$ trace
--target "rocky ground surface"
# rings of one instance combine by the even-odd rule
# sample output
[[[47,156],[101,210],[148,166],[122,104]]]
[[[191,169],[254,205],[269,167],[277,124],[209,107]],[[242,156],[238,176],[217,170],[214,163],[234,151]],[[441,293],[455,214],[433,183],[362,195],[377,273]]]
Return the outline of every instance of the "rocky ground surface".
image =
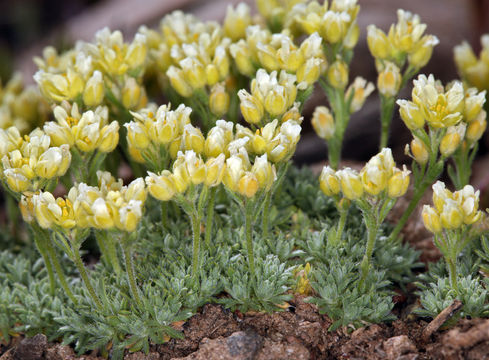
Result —
[[[397,320],[390,324],[372,325],[349,332],[347,328],[334,332],[327,332],[331,322],[326,316],[319,314],[315,306],[305,302],[303,297],[296,297],[285,311],[272,314],[231,312],[218,305],[211,304],[204,306],[200,312],[187,321],[173,325],[185,334],[185,339],[174,339],[162,345],[152,346],[148,354],[138,353],[126,354],[125,360],[165,360],[169,359],[188,360],[289,360],[328,359],[390,359],[394,360],[451,359],[489,359],[489,320],[482,319],[460,320],[455,327],[448,330],[440,330],[439,326],[456,311],[457,304],[451,309],[447,309],[444,320],[436,319],[430,323],[420,320]],[[39,334],[32,338],[16,339],[13,344],[0,350],[0,360],[103,360],[96,354],[76,356],[72,348],[54,343],[49,343],[44,335]]]

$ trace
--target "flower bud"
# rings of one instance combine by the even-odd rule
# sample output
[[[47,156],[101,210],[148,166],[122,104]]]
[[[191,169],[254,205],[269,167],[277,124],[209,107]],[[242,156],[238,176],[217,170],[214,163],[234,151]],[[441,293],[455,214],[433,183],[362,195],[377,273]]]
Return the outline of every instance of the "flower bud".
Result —
[[[50,179],[56,176],[59,164],[61,164],[63,158],[61,153],[61,149],[57,147],[50,148],[40,156],[38,160],[34,170],[37,176],[47,179]]]
[[[244,75],[249,76],[253,76],[256,70],[251,60],[252,58],[249,48],[247,44],[244,40],[239,40],[238,42],[230,45],[230,52],[234,59],[239,72]]]
[[[234,192],[238,191],[238,184],[245,171],[243,159],[237,155],[233,155],[226,160],[226,166],[224,175],[223,180],[224,185],[230,190]]]
[[[374,25],[369,25],[367,28],[367,43],[370,51],[373,57],[381,59],[384,59],[388,57],[390,53],[390,44],[388,39],[385,33]]]
[[[279,85],[271,89],[265,98],[264,103],[265,110],[273,117],[275,117],[282,114],[286,111],[287,107],[287,96],[284,87]]]
[[[225,159],[225,155],[221,153],[218,157],[212,157],[207,160],[205,165],[207,169],[206,177],[204,181],[204,184],[209,187],[214,187],[219,185],[222,181],[225,172],[226,166]]]
[[[119,217],[116,222],[116,226],[121,230],[129,232],[135,231],[138,224],[142,216],[142,202],[138,200],[130,200],[128,204],[119,209]]]
[[[410,171],[406,169],[406,167],[404,164],[402,172],[399,168],[394,168],[393,174],[388,181],[388,196],[391,198],[397,198],[403,196],[406,192],[408,188],[410,179],[409,178]]]
[[[259,188],[259,184],[257,179],[255,175],[251,172],[246,172],[240,179],[238,185],[238,191],[240,194],[249,198],[253,197],[255,195]]]
[[[426,228],[427,229],[431,232],[436,234],[441,232],[442,228],[440,218],[436,211],[431,207],[428,205],[424,205],[423,208],[422,212],[422,216],[423,222]]]
[[[458,205],[454,200],[450,199],[446,199],[443,208],[443,210],[440,215],[440,220],[443,228],[448,229],[457,229],[462,225],[463,221],[463,213]]]
[[[334,119],[328,108],[324,106],[317,106],[313,114],[311,122],[314,129],[317,135],[321,138],[328,140],[332,138],[334,134],[335,130],[335,126]]]
[[[137,108],[140,103],[142,93],[141,88],[135,79],[130,76],[126,81],[122,90],[122,103],[126,109],[131,110]]]
[[[348,82],[348,67],[346,63],[340,60],[336,60],[328,69],[327,74],[329,83],[335,88],[340,89],[344,89]]]
[[[100,132],[100,137],[101,141],[99,147],[98,145],[98,150],[102,152],[108,153],[113,151],[116,147],[119,141],[119,125],[117,121],[113,121],[112,123],[103,127]]]
[[[11,169],[6,169],[3,171],[3,175],[5,178],[8,186],[12,191],[17,192],[23,192],[29,189],[31,183],[30,179],[27,178],[22,170],[18,168],[13,168]]]
[[[132,199],[141,201],[144,203],[147,197],[147,191],[146,193],[145,183],[143,178],[137,178],[130,183],[124,193],[124,198],[126,201],[130,201]]]
[[[372,162],[369,161],[366,165],[362,170],[360,174],[361,179],[365,192],[371,195],[377,195],[385,189],[387,185],[388,179],[388,175],[386,170],[381,167],[378,163]]]
[[[410,65],[418,69],[424,67],[429,61],[432,55],[433,49],[439,42],[438,38],[433,35],[425,35],[416,46],[413,52],[409,53],[408,60]]]
[[[377,87],[380,93],[386,97],[394,97],[398,94],[402,80],[402,76],[398,67],[394,63],[388,62],[384,69],[380,72],[378,76]]]
[[[145,149],[149,146],[150,138],[149,140],[145,127],[141,123],[132,121],[123,125],[127,128],[127,139],[128,143],[138,149]]]
[[[238,95],[240,99],[240,106],[241,112],[246,122],[252,124],[256,124],[260,122],[263,117],[264,113],[264,109],[262,103],[256,98],[250,94],[245,90],[241,89],[243,90],[239,90]]]
[[[270,45],[261,43],[257,43],[257,56],[259,61],[263,68],[267,70],[268,72],[275,71],[280,69],[280,65],[278,61],[277,51]]]
[[[340,182],[339,178],[336,175],[334,170],[328,166],[323,167],[323,168],[319,178],[320,188],[326,196],[332,196],[337,195],[341,191]]]
[[[230,97],[222,83],[218,83],[212,87],[211,92],[209,99],[209,106],[212,113],[217,116],[222,116],[228,112],[230,101]]]
[[[92,107],[98,106],[103,101],[104,95],[104,84],[101,71],[96,70],[93,74],[88,80],[85,87],[83,94],[83,101],[87,106]]]
[[[174,66],[170,66],[166,73],[170,81],[171,85],[180,96],[185,97],[189,97],[193,94],[193,89],[190,85],[185,78],[182,70]]]
[[[273,184],[276,179],[275,167],[269,162],[268,163],[267,154],[255,158],[255,162],[252,167],[251,171],[255,176],[258,182],[259,189],[264,189],[265,191],[269,191]]]
[[[338,42],[342,40],[346,34],[347,26],[351,19],[350,15],[344,11],[340,12],[332,11],[327,11],[324,15],[322,21],[323,21],[322,28],[321,32],[323,36],[329,43],[333,44]]]
[[[251,23],[251,19],[250,10],[249,6],[245,3],[240,3],[236,6],[235,10],[232,5],[228,5],[227,10],[226,16],[223,25],[224,33],[234,42],[240,39],[245,37],[246,33],[246,29]]]
[[[202,88],[206,85],[206,74],[205,69],[203,65],[199,60],[189,57],[182,59],[179,63],[182,69],[185,78],[190,87],[194,90]]]
[[[207,170],[205,164],[199,155],[198,157],[194,151],[190,150],[185,152],[185,165],[187,169],[190,181],[195,185],[201,184],[206,178],[206,172]]]
[[[479,114],[479,116],[468,124],[465,135],[465,139],[471,144],[475,144],[482,136],[487,126],[486,113],[483,109]]]
[[[114,226],[114,222],[112,217],[110,213],[109,207],[107,206],[106,201],[100,197],[95,200],[91,206],[91,211],[93,212],[93,216],[91,220],[95,228],[102,229],[106,229],[110,228]]]
[[[205,140],[200,129],[195,127],[190,124],[184,126],[182,138],[183,148],[186,150],[192,150],[196,153],[201,154],[204,150]]]
[[[349,168],[344,169],[336,172],[336,175],[340,178],[341,189],[343,194],[347,199],[351,200],[355,200],[363,196],[364,191],[361,179],[357,172]]]
[[[428,155],[428,150],[426,146],[423,142],[423,141],[416,137],[414,137],[414,138],[411,142],[410,146],[412,154],[415,160],[418,164],[423,165],[427,163],[428,161],[429,153]]]
[[[321,68],[324,60],[317,58],[309,58],[298,68],[296,73],[297,81],[300,85],[299,86],[305,88],[314,84],[319,78],[321,74]]]
[[[440,143],[440,152],[444,157],[448,157],[452,155],[456,151],[460,145],[464,137],[466,128],[466,123],[461,123],[456,126],[452,126],[448,128],[446,133],[443,137]]]
[[[148,171],[148,175],[145,179],[146,185],[147,183],[149,193],[155,198],[162,201],[167,201],[171,200],[177,191],[175,185],[171,176],[171,172],[167,170],[163,170],[159,175]]]
[[[146,36],[142,34],[138,33],[135,37],[133,41],[128,47],[127,52],[125,58],[126,63],[128,64],[131,69],[135,69],[143,64],[146,58],[147,53]]]
[[[413,102],[405,100],[397,100],[397,104],[399,105],[400,109],[400,113],[401,117],[405,124],[410,130],[414,130],[422,128],[424,126],[425,122],[424,116],[418,106]]]
[[[361,109],[367,97],[373,92],[375,88],[373,84],[369,82],[369,84],[363,77],[356,77],[354,81],[347,90],[346,95],[347,100],[351,97],[350,112],[352,113],[356,112]]]
[[[486,101],[486,92],[485,90],[478,93],[476,88],[471,88],[466,91],[465,99],[464,114],[465,122],[470,122],[477,118],[481,111]]]

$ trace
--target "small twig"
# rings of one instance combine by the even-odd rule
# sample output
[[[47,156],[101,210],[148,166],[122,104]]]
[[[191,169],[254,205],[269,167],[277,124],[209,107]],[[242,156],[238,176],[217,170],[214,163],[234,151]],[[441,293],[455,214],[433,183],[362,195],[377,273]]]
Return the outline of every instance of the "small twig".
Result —
[[[437,331],[441,326],[457,312],[461,309],[463,305],[461,301],[456,299],[453,303],[440,312],[426,327],[423,331],[423,340],[428,341],[433,333]]]

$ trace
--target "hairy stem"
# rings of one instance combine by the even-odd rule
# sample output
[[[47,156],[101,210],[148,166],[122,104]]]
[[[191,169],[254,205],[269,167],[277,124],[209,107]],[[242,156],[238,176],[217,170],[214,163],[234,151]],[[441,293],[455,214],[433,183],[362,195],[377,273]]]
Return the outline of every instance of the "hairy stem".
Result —
[[[77,305],[77,301],[68,284],[62,268],[57,257],[56,252],[54,248],[51,243],[47,242],[46,244],[46,248],[58,277],[59,280],[62,287],[66,294],[75,305]]]
[[[211,187],[210,190],[208,202],[207,207],[206,221],[205,236],[205,243],[207,248],[211,247],[210,246],[210,242],[212,234],[213,220],[214,215],[215,197],[216,197],[217,187]]]
[[[73,248],[73,259],[82,279],[92,299],[96,305],[101,311],[102,308],[102,304],[95,291],[91,284],[88,274],[84,266],[79,250],[79,246],[75,245]]]
[[[168,212],[168,203],[165,201],[161,201],[161,218],[162,224],[165,230],[167,230],[169,229]]]
[[[447,266],[449,274],[449,277],[452,289],[458,294],[457,274],[456,271],[456,259],[457,258],[453,259],[450,257],[446,257]]]
[[[37,232],[38,229],[34,229],[33,234],[34,240],[37,248],[43,259],[48,275],[50,286],[50,291],[51,295],[54,295],[56,286],[53,265],[50,259],[48,252],[46,248],[46,240],[44,236]]]
[[[137,305],[141,306],[142,303],[139,295],[137,286],[135,278],[134,268],[132,258],[132,254],[130,248],[131,247],[126,244],[122,244],[125,261],[126,272],[129,280],[130,289],[133,297],[137,304]]]
[[[387,97],[381,96],[381,130],[380,147],[379,145],[380,150],[388,146],[388,142],[389,132],[393,114],[395,101],[395,97]]]
[[[249,269],[252,276],[256,275],[255,274],[254,256],[253,251],[253,236],[252,232],[253,220],[253,202],[248,199],[245,205],[245,228],[246,244],[247,248],[248,256]]]
[[[196,213],[190,216],[193,238],[193,245],[192,268],[192,273],[193,277],[198,275],[199,265],[199,261],[200,239],[200,220],[197,214]]]
[[[271,190],[266,192],[264,201],[264,205],[262,217],[262,237],[267,240],[269,233],[269,215],[271,203],[272,196],[272,192]]]
[[[361,270],[361,276],[359,286],[362,286],[370,270],[371,265],[370,262],[373,252],[378,230],[379,226],[377,219],[373,216],[365,214],[365,221],[367,229],[367,239],[366,250],[360,266]]]

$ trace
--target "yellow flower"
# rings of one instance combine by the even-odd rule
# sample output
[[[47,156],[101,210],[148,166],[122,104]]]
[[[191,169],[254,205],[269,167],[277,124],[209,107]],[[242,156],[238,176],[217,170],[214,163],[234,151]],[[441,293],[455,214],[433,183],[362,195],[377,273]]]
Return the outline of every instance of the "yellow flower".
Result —
[[[365,102],[366,98],[373,92],[375,88],[373,84],[369,82],[369,84],[363,77],[356,77],[354,81],[347,90],[346,94],[346,98],[349,99],[351,98],[350,111],[351,113],[359,111],[362,107]]]
[[[187,81],[184,75],[182,70],[174,66],[170,66],[165,74],[168,76],[171,85],[176,92],[183,97],[189,97],[193,94],[193,89],[191,85]]]
[[[340,60],[336,60],[328,69],[327,74],[329,83],[335,88],[339,89],[343,89],[347,85],[348,81],[348,67],[346,63]]]
[[[475,144],[482,136],[487,126],[486,115],[486,111],[482,110],[477,117],[468,124],[465,135],[465,139],[471,144]]]
[[[405,124],[410,130],[414,130],[422,128],[425,124],[425,120],[418,106],[414,103],[410,101],[404,100],[397,100],[397,104],[399,105],[400,109],[400,113],[401,117]]]
[[[162,201],[167,201],[171,200],[177,191],[175,185],[171,176],[171,172],[167,170],[163,170],[159,175],[148,171],[148,175],[145,179],[146,185],[147,183],[149,193],[155,198]]]
[[[381,59],[386,59],[390,54],[390,44],[388,39],[385,33],[374,25],[369,25],[367,28],[367,43],[370,51],[373,57]]]
[[[446,133],[443,137],[440,143],[440,152],[444,157],[448,157],[452,155],[458,148],[462,142],[465,134],[466,127],[466,123],[461,123],[456,126],[452,126],[448,128]]]
[[[341,190],[343,194],[347,199],[351,200],[355,200],[363,196],[364,190],[361,179],[357,172],[349,168],[344,169],[336,172],[336,174],[340,180]]]
[[[268,163],[267,154],[263,154],[263,155],[259,157],[257,156],[253,165],[251,169],[251,173],[255,175],[257,182],[258,180],[258,185],[260,189],[264,189],[265,191],[269,191],[277,177],[276,178],[276,173],[275,168],[269,161]]]
[[[264,109],[261,101],[257,99],[245,90],[239,90],[238,95],[240,99],[240,106],[241,112],[246,122],[252,124],[256,124],[260,122],[263,117],[264,113]]]
[[[230,97],[223,83],[219,83],[212,86],[211,93],[209,99],[209,107],[212,113],[218,116],[222,116],[222,115],[226,114],[229,108],[230,101]]]
[[[424,205],[423,207],[422,214],[423,223],[428,230],[433,233],[439,233],[442,231],[442,227],[439,215],[438,214],[433,208],[428,205]]]
[[[204,150],[205,140],[200,129],[195,127],[190,124],[188,124],[183,127],[182,142],[183,148],[186,150],[192,150],[199,154],[203,153]]]
[[[319,178],[320,188],[326,196],[332,196],[337,195],[341,191],[340,182],[339,178],[336,175],[335,171],[329,166],[324,166]]]
[[[335,126],[334,119],[331,113],[327,107],[323,106],[317,106],[313,114],[312,118],[311,123],[317,135],[322,138],[328,140],[332,138],[334,134],[335,130]]]
[[[393,174],[388,181],[388,196],[391,198],[397,198],[403,196],[406,192],[408,188],[410,179],[409,178],[410,171],[406,169],[405,164],[402,171],[397,168],[394,169]]]
[[[398,67],[393,63],[387,62],[383,70],[379,73],[377,83],[377,87],[380,93],[387,97],[393,97],[397,95],[399,91],[402,80],[402,76]]]
[[[225,33],[233,42],[240,39],[245,37],[245,33],[246,29],[251,23],[251,19],[250,10],[249,6],[245,3],[239,3],[234,9],[232,5],[228,5],[227,10],[226,16],[223,23],[223,28]]]
[[[225,170],[226,169],[225,156],[224,154],[220,154],[220,155],[216,157],[212,157],[207,160],[205,165],[207,170],[205,179],[204,184],[209,187],[213,187],[217,186],[221,183],[224,176]]]
[[[96,70],[88,80],[85,86],[83,93],[83,101],[86,105],[90,107],[94,107],[100,105],[103,100],[104,96],[104,84],[102,74],[100,71]]]
[[[245,172],[243,176],[239,179],[238,187],[238,191],[240,194],[249,198],[253,197],[255,195],[259,188],[259,184],[258,180],[255,175],[251,172]]]
[[[108,153],[113,151],[117,145],[119,141],[119,125],[117,121],[114,121],[108,125],[104,126],[100,131],[100,141],[98,147],[99,151]]]

